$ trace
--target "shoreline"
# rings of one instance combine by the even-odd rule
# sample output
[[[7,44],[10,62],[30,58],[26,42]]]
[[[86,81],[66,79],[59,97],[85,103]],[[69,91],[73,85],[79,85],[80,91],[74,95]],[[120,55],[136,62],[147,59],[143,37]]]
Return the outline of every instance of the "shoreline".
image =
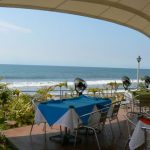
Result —
[[[8,87],[11,88],[38,88],[50,86],[54,86],[59,84],[60,83],[67,82],[67,85],[71,87],[75,86],[74,85],[74,81],[70,81],[62,80],[63,81],[55,80],[44,80],[46,81],[38,80],[29,80],[31,81],[24,80],[20,81],[22,80],[3,80],[5,81],[1,81],[0,83],[4,84],[8,84]],[[101,79],[97,80],[85,80],[89,88],[90,87],[101,87],[106,85],[111,82],[122,83],[122,80],[118,79]],[[132,81],[131,79],[132,85],[133,86],[138,82],[136,81],[138,80],[134,79]],[[141,80],[140,82],[142,82]]]
[[[10,83],[10,81],[4,82],[1,81],[0,83],[6,83],[8,84],[7,87],[12,90],[18,89],[19,90],[24,93],[31,95],[33,95],[37,92],[36,91],[42,88],[47,87],[58,85],[60,83],[66,82],[64,81],[48,81],[50,80],[44,81],[39,80],[37,81],[33,81],[35,80],[29,81],[16,81],[12,80]],[[86,81],[88,86],[84,93],[87,94],[88,94],[88,88],[96,88],[103,89],[103,92],[106,93],[111,93],[111,91],[110,86],[108,90],[107,88],[108,88],[107,84],[111,82],[123,83],[122,82],[121,80],[105,80],[101,79],[103,80],[96,80]],[[63,95],[70,95],[72,91],[74,88],[74,81],[66,81],[68,86],[69,87],[61,87],[61,92],[62,90]],[[51,94],[55,96],[59,96],[60,94],[60,87],[58,86],[56,87],[55,87],[53,91],[50,92]],[[132,81],[132,84],[129,89],[134,90],[136,87],[136,83],[137,83],[135,79],[130,81]],[[113,89],[113,93],[116,92],[126,92],[121,84],[117,90],[118,91],[114,91]]]

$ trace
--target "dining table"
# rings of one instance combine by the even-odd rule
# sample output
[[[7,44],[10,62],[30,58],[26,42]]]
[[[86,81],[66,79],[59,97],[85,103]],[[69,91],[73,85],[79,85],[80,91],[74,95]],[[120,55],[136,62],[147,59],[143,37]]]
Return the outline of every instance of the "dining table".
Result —
[[[130,150],[134,150],[138,148],[144,144],[145,142],[145,137],[144,130],[141,128],[145,128],[150,129],[150,118],[147,118],[141,117],[137,123],[132,135],[131,140],[130,138],[129,146]],[[147,138],[149,138],[150,140],[150,130],[148,130],[147,134]],[[149,145],[150,147],[150,143],[148,143]]]
[[[80,117],[78,116],[92,112],[92,111],[95,105],[98,109],[102,109],[110,104],[111,104],[111,100],[107,98],[99,98],[82,95],[81,96],[73,98],[64,99],[58,100],[51,100],[43,102],[41,102],[38,106],[38,108],[41,113],[42,114],[49,125],[49,126],[54,125],[61,125],[66,127],[70,129],[70,130],[74,129],[76,123],[74,121]],[[88,120],[84,120],[85,123]],[[72,112],[73,110],[73,114]]]
[[[81,116],[85,114],[91,113],[95,108],[100,109],[104,109],[104,108],[109,106],[112,102],[111,99],[107,98],[100,98],[83,95],[80,95],[80,96],[72,98],[63,99],[57,100],[51,100],[42,102],[38,104],[38,109],[40,112],[40,113],[44,118],[48,124],[50,126],[59,125],[65,127],[66,131],[69,130],[69,132],[73,132],[75,128],[79,127],[78,126],[79,120],[81,124],[82,123],[86,124],[87,123],[89,118],[88,116],[84,118],[80,119],[80,115]]]

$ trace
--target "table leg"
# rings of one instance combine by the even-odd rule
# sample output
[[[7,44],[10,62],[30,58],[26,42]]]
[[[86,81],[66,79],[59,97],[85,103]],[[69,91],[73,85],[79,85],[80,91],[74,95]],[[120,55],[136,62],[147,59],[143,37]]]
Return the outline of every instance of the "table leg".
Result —
[[[75,140],[75,136],[70,134],[70,132],[67,128],[66,126],[64,130],[64,135],[61,131],[62,129],[60,126],[60,134],[58,135],[56,135],[49,137],[49,141],[50,140],[60,143],[64,145],[71,143],[74,144]],[[81,139],[78,138],[77,141],[77,143],[81,142]]]

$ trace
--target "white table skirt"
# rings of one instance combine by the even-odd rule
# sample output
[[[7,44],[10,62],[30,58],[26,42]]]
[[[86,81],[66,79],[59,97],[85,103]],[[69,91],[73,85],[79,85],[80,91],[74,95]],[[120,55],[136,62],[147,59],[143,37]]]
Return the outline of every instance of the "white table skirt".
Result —
[[[81,125],[82,121],[76,112],[75,109],[71,108],[61,117],[61,118],[54,123],[54,125],[61,125],[70,129],[71,132],[73,132],[75,128],[77,128],[80,123]],[[90,124],[94,123],[97,119],[97,116],[93,115],[89,117],[88,123]],[[93,109],[93,111],[97,111],[98,109],[96,105],[95,105]]]
[[[35,124],[38,124],[46,122],[45,118],[44,117],[38,108],[36,108],[34,120]]]
[[[144,131],[140,128],[145,127],[150,128],[150,125],[146,124],[141,121],[139,121],[136,126],[132,135],[131,139],[129,143],[129,146],[130,150],[134,150],[139,147],[143,144],[144,144],[145,140]],[[150,138],[150,134],[148,134],[148,138]]]
[[[74,131],[75,128],[77,128],[79,123],[82,123],[82,121],[76,112],[75,109],[71,108],[68,111],[58,119],[53,125],[60,125],[66,127],[70,129],[70,131]],[[44,117],[38,108],[37,109],[35,115],[35,123],[38,124],[42,122],[46,122],[46,121]],[[93,123],[97,118],[97,116],[93,116],[92,114],[92,117],[89,117],[89,123]],[[95,105],[93,109],[93,111],[97,111],[98,109],[96,105]]]
[[[79,120],[79,116],[78,115],[75,111],[74,109],[70,108],[63,116],[54,123],[54,125],[60,125],[66,127],[70,129],[70,131],[73,131],[75,127],[76,129],[78,126],[78,122],[82,123],[81,122],[81,120]]]

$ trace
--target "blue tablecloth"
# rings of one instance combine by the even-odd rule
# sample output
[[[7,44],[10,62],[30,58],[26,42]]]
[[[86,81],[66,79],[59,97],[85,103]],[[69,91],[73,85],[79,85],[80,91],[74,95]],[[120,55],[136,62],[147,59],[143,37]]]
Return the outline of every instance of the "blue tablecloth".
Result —
[[[80,96],[76,98],[74,98],[59,100],[52,100],[45,102],[40,103],[38,106],[39,109],[45,118],[47,122],[49,125],[53,125],[64,113],[68,111],[70,107],[73,107],[78,115],[80,116],[84,114],[92,112],[93,108],[95,105],[99,108],[101,109],[105,107],[105,105],[110,104],[111,104],[111,100],[110,99],[96,98],[91,97],[83,95]]]

